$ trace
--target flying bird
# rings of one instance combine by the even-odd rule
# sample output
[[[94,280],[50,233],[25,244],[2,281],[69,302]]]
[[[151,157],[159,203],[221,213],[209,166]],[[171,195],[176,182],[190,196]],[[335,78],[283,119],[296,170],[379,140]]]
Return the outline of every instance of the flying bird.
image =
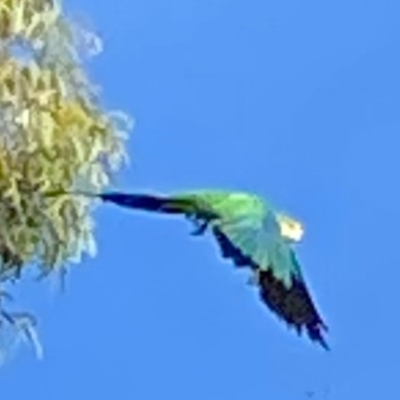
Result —
[[[294,251],[294,244],[302,239],[303,233],[302,225],[285,214],[277,211],[261,198],[254,194],[219,190],[199,190],[172,195],[132,194],[120,192],[112,192],[96,194],[82,191],[63,194],[75,194],[93,197],[124,207],[162,213],[183,215],[193,223],[195,228],[191,235],[201,235],[210,229],[218,244],[223,258],[232,260],[236,267],[241,268],[247,267],[252,271],[251,282],[257,287],[261,299],[273,313],[283,320],[299,334],[305,332],[311,340],[319,344],[328,351],[329,347],[323,335],[328,329],[316,308],[304,279],[301,267]],[[62,194],[61,192],[47,194],[51,196]]]

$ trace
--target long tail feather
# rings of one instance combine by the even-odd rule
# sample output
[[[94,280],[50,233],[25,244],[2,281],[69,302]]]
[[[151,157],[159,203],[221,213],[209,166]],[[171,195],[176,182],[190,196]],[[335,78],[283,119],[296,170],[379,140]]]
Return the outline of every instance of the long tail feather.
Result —
[[[189,204],[186,202],[158,196],[142,194],[126,194],[118,192],[112,192],[99,195],[99,196],[104,202],[111,202],[117,205],[125,207],[139,209],[147,211],[151,211],[177,214],[185,212]]]
[[[191,201],[184,199],[176,199],[168,197],[164,197],[155,195],[141,194],[129,194],[121,192],[115,192],[97,193],[82,191],[75,191],[67,192],[55,191],[46,193],[47,198],[62,195],[78,195],[100,199],[105,202],[110,202],[119,206],[147,211],[159,212],[173,214],[187,213],[194,207]]]

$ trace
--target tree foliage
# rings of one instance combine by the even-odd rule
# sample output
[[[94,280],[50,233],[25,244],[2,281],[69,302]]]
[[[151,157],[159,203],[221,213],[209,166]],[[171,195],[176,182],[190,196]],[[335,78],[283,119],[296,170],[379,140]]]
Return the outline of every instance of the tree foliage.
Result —
[[[63,196],[48,198],[44,194],[49,191],[82,188],[99,191],[105,188],[126,157],[125,148],[126,133],[131,129],[131,122],[123,113],[106,110],[101,104],[98,90],[92,83],[87,75],[83,61],[84,56],[95,54],[102,50],[100,39],[65,16],[60,4],[52,0],[0,0],[0,246],[0,290],[11,281],[18,281],[26,269],[35,269],[43,275],[62,270],[71,262],[79,263],[83,253],[95,254],[95,241],[93,234],[92,206],[89,200],[82,197]],[[26,314],[8,312],[4,306],[4,299],[0,296],[0,340],[3,335],[14,338],[21,332],[32,341],[34,318]],[[0,352],[8,347],[0,342]],[[10,327],[12,332],[11,336],[5,333]]]

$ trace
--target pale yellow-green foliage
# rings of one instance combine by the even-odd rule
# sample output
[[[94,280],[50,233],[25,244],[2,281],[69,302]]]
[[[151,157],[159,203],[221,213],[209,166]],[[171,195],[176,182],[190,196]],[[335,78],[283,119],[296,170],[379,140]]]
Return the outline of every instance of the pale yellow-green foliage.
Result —
[[[80,57],[101,51],[101,43],[97,37],[66,18],[59,3],[51,0],[0,0],[0,278],[0,285],[19,278],[22,272],[29,267],[45,274],[61,269],[71,262],[78,262],[84,253],[95,254],[95,246],[90,200],[77,196],[46,197],[45,192],[57,190],[69,190],[77,187],[100,192],[109,183],[112,173],[117,170],[126,157],[124,140],[130,128],[130,120],[121,112],[110,112],[102,107],[97,90],[87,77]],[[4,324],[0,314],[0,330]]]

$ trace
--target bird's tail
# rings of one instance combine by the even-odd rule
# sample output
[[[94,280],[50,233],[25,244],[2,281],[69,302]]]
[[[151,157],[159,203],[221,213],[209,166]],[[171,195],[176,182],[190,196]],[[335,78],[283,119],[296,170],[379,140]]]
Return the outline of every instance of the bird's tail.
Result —
[[[187,199],[176,199],[172,197],[165,197],[156,195],[142,194],[131,194],[120,192],[115,192],[97,193],[82,191],[55,191],[46,193],[46,197],[53,197],[63,195],[79,195],[87,197],[97,198],[105,202],[110,202],[119,206],[135,209],[172,214],[190,213],[191,209],[194,207],[193,202]]]

